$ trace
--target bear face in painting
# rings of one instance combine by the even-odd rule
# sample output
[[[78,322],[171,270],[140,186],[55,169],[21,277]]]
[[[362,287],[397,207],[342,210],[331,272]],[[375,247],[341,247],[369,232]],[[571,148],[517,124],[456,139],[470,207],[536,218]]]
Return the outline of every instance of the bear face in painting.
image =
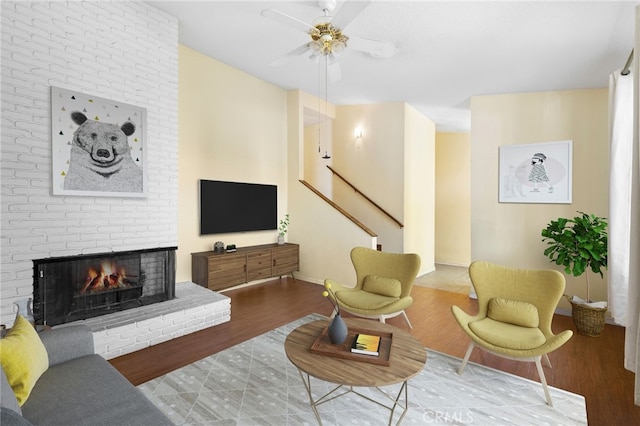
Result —
[[[74,133],[72,144],[69,170],[64,180],[64,188],[72,190],[128,192],[142,192],[142,170],[135,163],[131,157],[128,137],[134,133],[135,125],[130,122],[126,122],[120,126],[111,123],[107,123],[89,120],[82,112],[71,112],[71,119],[79,126]]]

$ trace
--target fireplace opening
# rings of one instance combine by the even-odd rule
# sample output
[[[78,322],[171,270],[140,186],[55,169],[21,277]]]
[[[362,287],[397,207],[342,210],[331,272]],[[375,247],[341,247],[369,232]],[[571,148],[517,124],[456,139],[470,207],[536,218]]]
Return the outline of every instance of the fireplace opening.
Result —
[[[167,248],[105,253],[34,260],[34,317],[36,323],[51,326],[94,317],[172,299],[175,294],[175,247]]]
[[[123,264],[118,264],[116,260],[103,261],[98,265],[92,265],[87,268],[86,277],[78,293],[79,296],[134,287],[138,285],[138,281],[134,281],[139,275],[127,274],[127,269]]]

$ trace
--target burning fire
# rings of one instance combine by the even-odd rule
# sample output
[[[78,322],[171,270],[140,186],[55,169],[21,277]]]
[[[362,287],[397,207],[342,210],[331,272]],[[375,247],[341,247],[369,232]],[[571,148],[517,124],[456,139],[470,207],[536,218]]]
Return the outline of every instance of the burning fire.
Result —
[[[89,267],[84,285],[80,291],[81,294],[103,291],[131,286],[131,282],[127,279],[124,267],[117,268],[115,262],[104,261],[100,265],[99,270],[93,267]]]

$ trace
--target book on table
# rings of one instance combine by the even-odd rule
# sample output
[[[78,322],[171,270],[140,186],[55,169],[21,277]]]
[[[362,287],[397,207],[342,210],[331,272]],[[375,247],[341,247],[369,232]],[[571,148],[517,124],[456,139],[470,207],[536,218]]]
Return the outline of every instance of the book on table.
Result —
[[[381,339],[381,336],[359,333],[355,337],[353,344],[351,348],[351,352],[366,355],[379,356],[379,351]]]

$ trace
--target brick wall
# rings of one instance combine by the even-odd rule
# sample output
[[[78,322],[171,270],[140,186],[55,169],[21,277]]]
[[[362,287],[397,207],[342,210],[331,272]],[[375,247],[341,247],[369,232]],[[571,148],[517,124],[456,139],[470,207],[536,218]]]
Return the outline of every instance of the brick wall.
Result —
[[[1,185],[0,322],[11,326],[15,315],[14,301],[32,297],[33,271],[32,259],[40,258],[177,245],[177,171],[178,23],[176,19],[142,2],[46,2],[2,1],[1,84]],[[147,108],[147,150],[148,196],[144,198],[52,196],[52,155],[50,129],[50,85]]]
[[[87,325],[93,332],[96,353],[108,359],[123,355],[213,326],[221,324],[229,321],[231,314],[230,298],[192,283],[185,282],[176,288],[176,298],[170,301],[145,306],[132,310],[123,311],[105,316],[93,318],[63,325],[62,326],[81,323]]]

